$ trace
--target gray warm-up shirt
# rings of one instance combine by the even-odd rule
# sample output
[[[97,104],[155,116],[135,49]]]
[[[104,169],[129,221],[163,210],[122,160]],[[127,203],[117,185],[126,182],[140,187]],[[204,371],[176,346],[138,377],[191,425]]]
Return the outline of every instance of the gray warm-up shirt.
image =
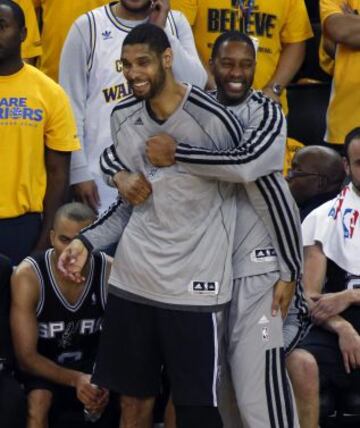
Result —
[[[235,117],[214,99],[198,88],[188,85],[184,99],[175,112],[163,124],[153,118],[146,102],[130,97],[118,104],[113,111],[111,118],[113,141],[111,156],[115,156],[119,165],[127,170],[141,172],[152,184],[152,194],[142,205],[135,207],[118,245],[110,277],[111,292],[129,299],[162,306],[179,306],[184,309],[213,311],[219,309],[232,298],[232,254],[236,215],[235,185],[228,183],[187,173],[178,163],[168,168],[156,168],[151,165],[145,156],[145,143],[151,136],[161,133],[167,133],[177,141],[214,150],[233,150],[242,138],[242,129]],[[113,240],[110,219],[119,212],[120,204],[83,232],[83,236],[93,244]]]

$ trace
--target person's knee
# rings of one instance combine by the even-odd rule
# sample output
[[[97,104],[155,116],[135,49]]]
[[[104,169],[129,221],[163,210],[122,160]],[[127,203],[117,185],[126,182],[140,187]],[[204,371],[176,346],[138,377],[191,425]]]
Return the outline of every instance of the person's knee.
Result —
[[[37,421],[40,426],[47,426],[48,415],[52,402],[52,395],[51,391],[47,390],[32,390],[27,397],[27,408],[28,420],[33,421]]]
[[[137,427],[141,428],[150,427],[152,422],[152,415],[154,404],[154,397],[145,398],[141,398],[125,396],[120,397],[121,417],[121,428],[128,428]]]
[[[286,360],[287,368],[294,390],[295,394],[306,398],[310,395],[313,396],[319,392],[319,373],[316,361],[312,354],[302,349],[296,349],[290,353]]]

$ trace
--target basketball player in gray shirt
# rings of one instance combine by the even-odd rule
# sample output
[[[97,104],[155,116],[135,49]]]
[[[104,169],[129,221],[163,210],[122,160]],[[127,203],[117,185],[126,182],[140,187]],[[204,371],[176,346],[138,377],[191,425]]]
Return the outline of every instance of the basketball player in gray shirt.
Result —
[[[170,379],[179,428],[221,427],[222,423],[217,410],[217,391],[219,343],[216,312],[221,311],[232,296],[232,253],[236,214],[235,186],[231,183],[194,176],[177,165],[166,168],[154,168],[145,156],[145,143],[153,134],[168,133],[187,144],[192,143],[213,150],[229,150],[235,148],[242,137],[241,126],[233,115],[200,89],[177,82],[172,75],[172,53],[169,42],[163,30],[151,24],[142,24],[133,29],[124,40],[121,58],[124,72],[134,95],[122,101],[114,108],[111,119],[113,137],[121,164],[126,169],[141,172],[152,185],[152,195],[143,204],[135,207],[118,244],[109,281],[109,297],[93,380],[95,384],[108,387],[122,395],[122,428],[132,427],[130,403],[135,396],[138,401],[151,403],[159,390],[161,366],[165,365]],[[90,250],[91,235],[116,216],[116,204],[95,224],[74,241],[74,246],[85,244]],[[60,261],[61,268],[74,267],[71,245]],[[139,426],[146,426],[147,415],[145,411],[137,419]],[[113,241],[109,226],[103,234],[103,240]],[[82,246],[82,261],[86,260],[87,250]]]
[[[244,126],[243,142],[237,151],[219,153],[190,147],[180,143],[177,147],[162,136],[152,138],[148,145],[148,155],[154,165],[161,166],[170,166],[175,160],[192,174],[216,177],[222,180],[245,182],[243,186],[239,186],[237,198],[238,207],[233,264],[235,283],[234,295],[229,314],[229,339],[228,354],[238,403],[245,426],[255,427],[284,426],[296,426],[297,422],[291,396],[289,396],[284,361],[282,325],[281,316],[274,317],[277,290],[284,286],[286,281],[299,281],[301,270],[301,244],[298,213],[285,181],[280,173],[269,174],[270,168],[281,171],[285,146],[286,132],[280,109],[271,101],[260,93],[251,90],[255,61],[255,53],[250,39],[238,33],[226,33],[215,43],[213,55],[213,69],[219,89],[217,96],[222,103],[229,105]],[[293,348],[303,333],[306,322],[307,308],[304,302],[301,285],[298,283],[290,314],[285,325],[285,348],[288,352]],[[113,147],[103,154],[103,170],[111,175],[122,169]],[[274,283],[276,295],[273,299]],[[139,187],[139,193],[145,190]]]

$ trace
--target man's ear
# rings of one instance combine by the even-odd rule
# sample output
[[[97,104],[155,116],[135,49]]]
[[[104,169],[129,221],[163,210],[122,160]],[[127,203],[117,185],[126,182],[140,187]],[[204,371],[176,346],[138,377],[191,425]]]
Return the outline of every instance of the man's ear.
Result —
[[[173,62],[173,53],[171,48],[166,48],[162,55],[162,59],[163,67],[168,70],[169,69],[171,69]]]
[[[28,28],[24,27],[20,30],[20,36],[22,44],[26,39],[27,35],[27,29]]]

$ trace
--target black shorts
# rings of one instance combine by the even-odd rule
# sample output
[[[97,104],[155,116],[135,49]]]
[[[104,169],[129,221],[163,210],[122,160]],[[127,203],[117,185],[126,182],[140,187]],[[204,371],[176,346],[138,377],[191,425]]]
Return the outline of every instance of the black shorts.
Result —
[[[216,386],[218,374],[218,337],[216,317],[214,313],[193,312],[161,308],[145,304],[132,302],[110,294],[108,300],[94,373],[92,382],[123,395],[138,397],[151,397],[159,394],[161,379],[161,370],[165,366],[170,381],[172,397],[175,405],[217,406]]]
[[[320,380],[321,388],[335,387],[338,388],[350,388],[354,386],[357,387],[360,382],[360,369],[352,370],[350,374],[346,373],[342,355],[338,341],[338,336],[320,327],[314,326],[304,340],[300,343],[298,347],[304,349],[312,354],[315,358],[319,367]]]

